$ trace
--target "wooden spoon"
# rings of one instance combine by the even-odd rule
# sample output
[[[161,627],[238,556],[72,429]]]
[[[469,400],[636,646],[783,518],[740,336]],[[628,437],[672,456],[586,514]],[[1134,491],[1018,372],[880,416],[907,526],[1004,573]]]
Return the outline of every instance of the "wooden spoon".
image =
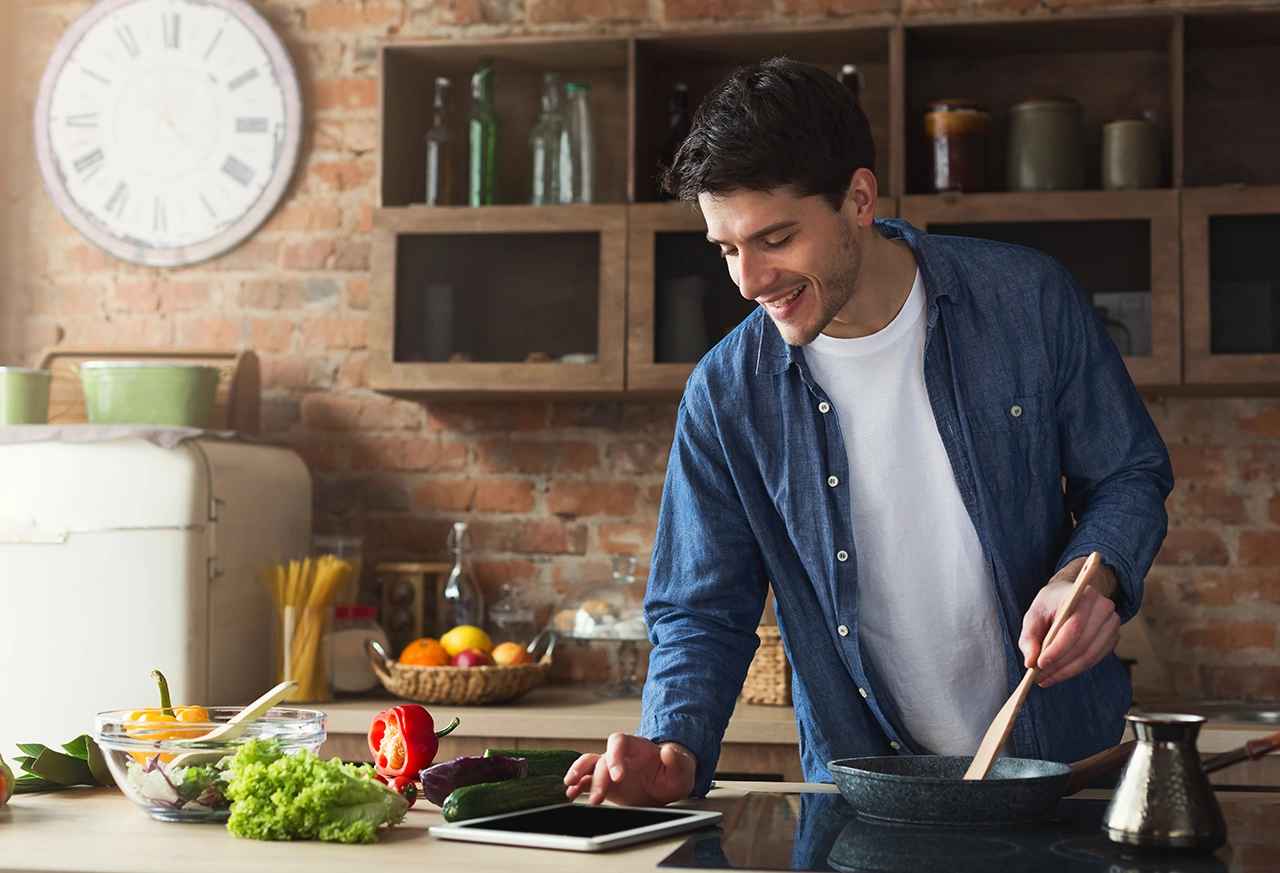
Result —
[[[226,722],[204,735],[193,739],[192,742],[228,741],[238,738],[250,723],[259,718],[298,687],[297,681],[286,681],[279,684],[244,708]],[[190,751],[177,755],[167,766],[171,768],[215,761],[228,753],[224,750]]]
[[[980,780],[986,777],[998,754],[1007,741],[1013,724],[1040,670],[1038,663],[1028,669],[1016,689],[995,717],[983,738],[972,762],[963,778],[967,780]],[[1101,559],[1100,553],[1094,552],[1089,555],[1081,569],[1068,596],[1047,632],[1041,646],[1041,653],[1050,645],[1060,628],[1073,613],[1084,590]]]

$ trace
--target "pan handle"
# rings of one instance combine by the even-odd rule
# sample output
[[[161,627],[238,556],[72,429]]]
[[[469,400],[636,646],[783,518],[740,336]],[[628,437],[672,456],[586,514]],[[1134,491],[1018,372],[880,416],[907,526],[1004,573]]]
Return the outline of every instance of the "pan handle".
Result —
[[[1136,744],[1137,740],[1131,740],[1072,764],[1073,773],[1063,796],[1070,796],[1080,791],[1101,776],[1121,768],[1128,760]]]

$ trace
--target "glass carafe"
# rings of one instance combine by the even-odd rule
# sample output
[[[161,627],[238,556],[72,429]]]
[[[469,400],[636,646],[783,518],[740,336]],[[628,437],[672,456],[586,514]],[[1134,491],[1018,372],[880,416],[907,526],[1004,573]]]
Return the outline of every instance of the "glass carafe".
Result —
[[[543,93],[541,99],[541,114],[529,137],[532,177],[530,203],[534,205],[548,205],[560,202],[560,152],[566,120],[560,110],[560,93],[559,74],[547,71],[543,78]]]
[[[483,596],[474,572],[471,555],[471,539],[466,522],[456,522],[447,539],[447,548],[455,557],[455,563],[443,592],[443,608],[437,619],[437,637],[460,625],[483,627],[485,613]]]
[[[560,203],[594,203],[594,176],[595,150],[589,102],[589,87],[581,83],[572,82],[565,85],[565,94],[567,102],[566,118],[560,156]]]

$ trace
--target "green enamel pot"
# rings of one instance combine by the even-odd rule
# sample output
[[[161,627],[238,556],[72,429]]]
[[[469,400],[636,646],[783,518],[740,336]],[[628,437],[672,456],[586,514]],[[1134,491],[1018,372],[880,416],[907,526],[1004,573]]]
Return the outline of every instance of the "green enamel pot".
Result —
[[[77,367],[83,389],[88,420],[92,424],[147,424],[207,428],[221,371],[219,367],[162,362],[103,361],[85,361]]]
[[[0,425],[35,424],[46,424],[51,375],[49,371],[14,367],[0,367]]]

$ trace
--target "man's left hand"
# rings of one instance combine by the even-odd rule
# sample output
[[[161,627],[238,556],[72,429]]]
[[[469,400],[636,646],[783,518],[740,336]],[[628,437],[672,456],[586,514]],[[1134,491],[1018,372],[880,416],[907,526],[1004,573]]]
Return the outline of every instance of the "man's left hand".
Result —
[[[1111,596],[1118,585],[1114,569],[1100,562],[1070,618],[1062,625],[1052,643],[1041,652],[1044,637],[1066,599],[1086,558],[1080,557],[1063,567],[1036,596],[1024,619],[1019,645],[1028,668],[1038,662],[1041,671],[1036,684],[1046,687],[1071,678],[1089,669],[1114,649],[1118,642],[1121,623]]]

